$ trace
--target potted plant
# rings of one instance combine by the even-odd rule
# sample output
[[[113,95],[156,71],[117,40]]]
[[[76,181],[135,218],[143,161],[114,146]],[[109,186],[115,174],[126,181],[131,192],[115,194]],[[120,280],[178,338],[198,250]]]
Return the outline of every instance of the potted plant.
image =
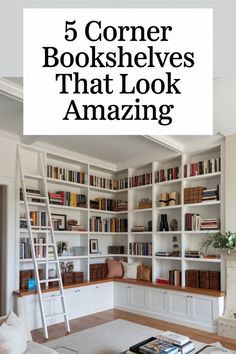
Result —
[[[229,231],[224,233],[219,232],[214,234],[209,234],[203,239],[201,244],[201,248],[205,248],[205,252],[207,252],[208,247],[211,245],[215,248],[226,249],[228,254],[229,253],[236,247],[236,233],[233,233]]]

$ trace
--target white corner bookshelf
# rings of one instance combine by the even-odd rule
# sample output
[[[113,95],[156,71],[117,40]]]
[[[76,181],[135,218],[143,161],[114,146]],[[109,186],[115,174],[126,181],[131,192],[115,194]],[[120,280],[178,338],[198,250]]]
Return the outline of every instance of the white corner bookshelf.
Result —
[[[216,250],[209,248],[209,257],[204,257],[202,253],[197,257],[186,257],[187,251],[199,251],[202,239],[210,233],[214,233],[224,229],[224,177],[223,144],[214,147],[193,153],[179,155],[167,160],[150,162],[144,165],[130,168],[119,171],[115,171],[69,157],[59,156],[53,153],[43,152],[45,168],[47,175],[46,180],[48,191],[56,197],[59,192],[83,195],[87,202],[81,206],[55,204],[51,206],[51,213],[60,216],[65,216],[67,220],[76,220],[78,224],[84,226],[84,230],[70,230],[66,228],[59,230],[54,230],[56,241],[68,243],[69,248],[80,247],[84,251],[79,255],[63,255],[59,257],[61,262],[73,261],[75,270],[84,272],[84,280],[90,280],[89,270],[90,264],[99,263],[104,263],[107,257],[120,258],[130,262],[139,261],[144,264],[152,267],[152,281],[156,282],[157,278],[168,278],[171,270],[181,271],[181,286],[186,286],[185,272],[189,269],[210,270],[221,270],[221,260]],[[218,199],[185,204],[185,189],[200,186],[208,190],[218,189]],[[41,190],[42,180],[35,159],[27,154],[24,168],[27,172],[27,188],[34,190]],[[186,229],[186,214],[199,215],[201,219],[208,220],[217,219],[217,227],[205,229]],[[33,268],[32,259],[20,257],[18,262],[19,270]],[[30,211],[39,213],[43,208],[43,204],[31,200]],[[22,242],[27,239],[27,229],[19,227],[19,249]],[[19,218],[24,218],[24,203],[18,198]],[[166,215],[168,228],[160,229],[162,215]],[[177,196],[173,205],[173,198],[161,205],[162,196]],[[97,241],[96,253],[91,252],[90,244],[93,240]],[[107,252],[113,249],[112,246],[123,249],[122,253]],[[220,288],[224,289],[224,279],[222,279]],[[36,237],[40,238],[40,230]],[[200,169],[203,165],[204,171]]]

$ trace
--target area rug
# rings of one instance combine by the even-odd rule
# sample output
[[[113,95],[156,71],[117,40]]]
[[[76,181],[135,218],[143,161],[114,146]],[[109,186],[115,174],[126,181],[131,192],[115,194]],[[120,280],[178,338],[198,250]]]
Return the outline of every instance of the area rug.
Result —
[[[48,342],[46,345],[57,350],[61,354],[73,354],[73,352],[65,348],[77,351],[80,354],[118,354],[128,349],[132,345],[152,336],[158,335],[161,331],[157,329],[141,325],[131,322],[119,319],[111,322],[107,323],[73,334]],[[200,348],[204,343],[197,343],[196,349]]]

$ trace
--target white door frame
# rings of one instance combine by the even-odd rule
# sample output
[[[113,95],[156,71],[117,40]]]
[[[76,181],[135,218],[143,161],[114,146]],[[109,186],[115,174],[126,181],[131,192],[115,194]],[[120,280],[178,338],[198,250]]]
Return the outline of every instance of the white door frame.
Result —
[[[0,175],[0,185],[6,187],[6,196],[5,223],[6,221],[5,230],[6,237],[5,244],[5,256],[6,254],[5,263],[5,277],[6,285],[4,290],[3,288],[3,299],[2,306],[6,313],[13,307],[13,302],[12,291],[16,288],[17,284],[18,274],[17,276],[18,270],[17,259],[18,259],[16,251],[17,251],[16,213],[16,196],[15,179],[3,176]]]

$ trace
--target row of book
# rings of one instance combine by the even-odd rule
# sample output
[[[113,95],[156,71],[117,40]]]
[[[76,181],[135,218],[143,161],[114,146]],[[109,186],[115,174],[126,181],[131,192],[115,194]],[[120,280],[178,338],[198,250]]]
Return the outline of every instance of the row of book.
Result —
[[[214,189],[207,189],[203,190],[202,195],[202,202],[204,202],[218,200],[220,199],[219,192],[219,185],[216,185],[218,186]]]
[[[90,231],[93,232],[127,232],[128,230],[128,219],[126,218],[108,218],[102,219],[101,217],[95,216],[97,217],[91,217],[90,220]]]
[[[86,186],[88,177],[87,173],[59,167],[51,165],[47,165],[47,177],[50,178],[67,181],[75,183],[85,184]]]
[[[211,173],[220,172],[221,170],[221,158],[219,157],[217,158],[213,158],[208,160],[204,160],[194,163],[185,164],[184,167],[184,177],[190,177],[194,176],[207,174]]]
[[[221,286],[220,284],[220,280],[221,276],[219,271],[198,270],[196,269],[190,269],[185,271],[185,279],[186,285],[187,287],[202,288],[216,290],[220,290]]]
[[[153,256],[152,255],[152,243],[148,242],[145,243],[141,242],[130,242],[129,245],[129,254],[132,255]]]
[[[94,175],[90,175],[89,180],[90,178],[90,186],[92,186],[107,189],[115,190],[119,190],[128,188],[128,178],[126,177],[122,178],[112,179],[101,177],[96,176]]]
[[[47,216],[46,211],[30,211],[30,221],[32,226],[47,226],[48,222],[47,221]],[[20,217],[20,228],[27,228],[27,221],[25,217]]]
[[[87,196],[83,194],[78,194],[74,192],[62,191],[58,191],[56,192],[50,192],[48,193],[49,197],[49,203],[52,204],[57,205],[61,205],[73,207],[82,207],[86,208],[87,206]]]
[[[145,185],[152,184],[152,172],[148,173],[146,173],[141,175],[133,176],[129,178],[129,184],[130,188],[137,187]]]
[[[20,256],[19,254],[20,259],[23,259],[32,258],[32,256],[29,238],[21,238],[20,241]],[[46,255],[46,247],[42,245],[45,243],[45,239],[41,237],[39,238],[34,238],[34,243],[38,245],[34,245],[35,255],[38,258],[44,258]]]
[[[209,218],[201,219],[200,215],[196,213],[186,213],[185,216],[185,230],[187,231],[191,231],[210,230],[216,230],[220,228],[220,224],[218,219],[216,218]]]
[[[168,181],[175,180],[180,178],[180,170],[181,170],[179,166],[177,166],[175,167],[166,169],[162,169],[157,171],[155,171],[154,179],[155,183],[163,182]]]
[[[128,209],[128,202],[126,201],[117,200],[105,198],[97,198],[94,200],[90,200],[90,208],[93,209],[101,210],[114,211],[127,211]]]
[[[169,284],[172,285],[177,286],[181,286],[181,282],[182,282],[181,278],[181,274],[182,274],[180,270],[169,270]]]

